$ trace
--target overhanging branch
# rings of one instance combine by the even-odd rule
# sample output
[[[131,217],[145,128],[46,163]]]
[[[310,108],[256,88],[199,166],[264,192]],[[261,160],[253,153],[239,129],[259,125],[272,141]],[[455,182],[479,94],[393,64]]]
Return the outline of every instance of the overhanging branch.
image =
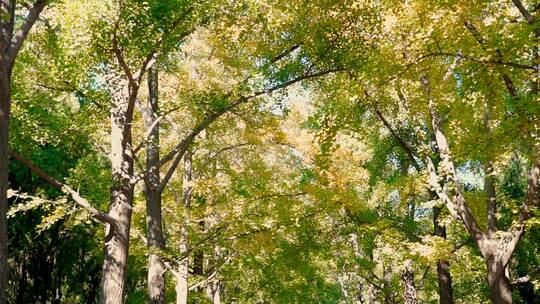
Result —
[[[24,165],[33,172],[48,183],[66,194],[72,197],[76,204],[84,209],[89,212],[91,216],[100,222],[110,224],[114,229],[118,229],[118,222],[108,214],[101,211],[92,206],[87,200],[79,195],[79,193],[67,185],[63,183],[49,175],[34,163],[12,150],[9,151],[10,155],[15,159]]]

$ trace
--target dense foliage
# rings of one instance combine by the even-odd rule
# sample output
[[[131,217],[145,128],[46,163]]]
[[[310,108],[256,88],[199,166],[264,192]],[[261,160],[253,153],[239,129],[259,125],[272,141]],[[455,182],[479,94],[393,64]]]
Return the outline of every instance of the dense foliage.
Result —
[[[11,158],[2,173],[8,173],[7,208],[0,217],[7,218],[7,239],[7,272],[0,303],[341,303],[540,303],[540,25],[540,2],[528,0],[463,1],[251,0],[122,0],[2,1],[2,69],[0,73],[1,135],[10,141],[0,152]],[[23,36],[12,35],[14,28],[28,29]]]

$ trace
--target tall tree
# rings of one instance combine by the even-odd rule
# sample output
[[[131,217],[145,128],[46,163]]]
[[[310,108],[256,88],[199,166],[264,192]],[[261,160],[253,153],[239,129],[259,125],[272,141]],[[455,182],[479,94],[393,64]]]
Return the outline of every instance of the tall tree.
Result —
[[[0,304],[6,303],[6,288],[8,273],[7,256],[8,252],[7,245],[7,220],[6,215],[7,203],[8,175],[9,143],[9,126],[11,106],[11,97],[12,75],[13,66],[24,42],[33,26],[48,2],[45,0],[38,0],[31,4],[26,16],[22,24],[18,26],[16,25],[17,2],[13,0],[5,0],[0,3],[2,18],[1,24],[0,47],[0,147]]]

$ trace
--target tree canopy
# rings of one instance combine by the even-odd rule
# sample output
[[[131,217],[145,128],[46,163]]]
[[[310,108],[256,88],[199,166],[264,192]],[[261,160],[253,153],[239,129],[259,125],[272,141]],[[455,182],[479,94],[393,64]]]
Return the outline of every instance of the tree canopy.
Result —
[[[540,3],[529,0],[482,1],[256,0],[109,0],[27,1],[1,0],[0,80],[0,303],[98,303],[102,304],[169,303],[407,303],[540,303]]]

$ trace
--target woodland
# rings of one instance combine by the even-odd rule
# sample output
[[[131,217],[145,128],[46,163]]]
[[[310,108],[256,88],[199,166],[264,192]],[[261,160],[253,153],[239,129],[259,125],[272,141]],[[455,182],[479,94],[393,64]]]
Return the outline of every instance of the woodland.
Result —
[[[307,304],[540,303],[540,2],[533,0],[0,0],[0,303],[156,304],[289,303]]]

